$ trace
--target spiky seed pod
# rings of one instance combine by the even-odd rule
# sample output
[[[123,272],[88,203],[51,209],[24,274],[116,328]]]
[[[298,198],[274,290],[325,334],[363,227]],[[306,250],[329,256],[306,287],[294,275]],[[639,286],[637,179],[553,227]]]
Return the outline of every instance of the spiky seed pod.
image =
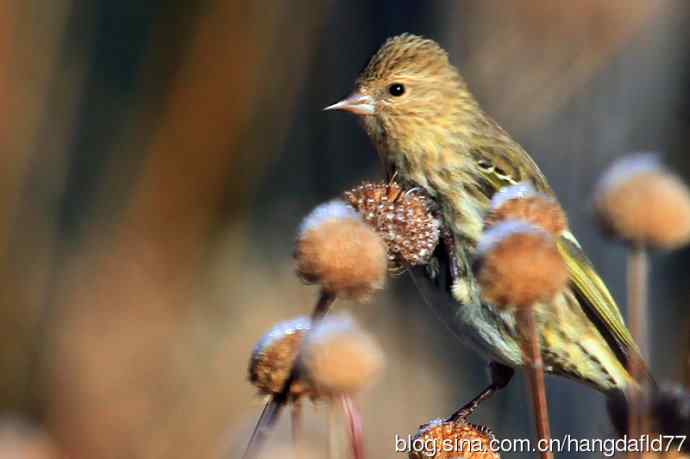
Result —
[[[674,249],[687,244],[690,240],[690,194],[686,185],[676,176],[661,165],[657,157],[652,154],[637,154],[622,159],[614,163],[602,177],[596,189],[594,204],[598,218],[607,233],[631,243],[665,249]]]
[[[406,266],[422,265],[427,263],[438,243],[440,222],[433,212],[434,203],[427,195],[416,189],[405,191],[396,183],[365,183],[360,186],[344,193],[344,200],[360,213],[366,222],[372,226],[382,237],[388,249],[389,271],[399,272]]]
[[[298,274],[307,282],[320,284],[324,290],[335,295],[360,301],[366,301],[377,290],[383,288],[387,265],[386,246],[378,233],[365,223],[359,214],[342,201],[336,200],[317,207],[307,216],[301,225],[295,251],[296,267]]]
[[[276,394],[280,392],[291,371],[306,332],[311,328],[311,320],[306,317],[300,317],[295,319],[279,323],[260,339],[251,356],[249,368],[249,378],[251,383],[259,389],[260,393],[267,395]],[[290,394],[294,399],[304,395],[317,396],[308,383],[299,379],[290,386]]]
[[[552,197],[535,191],[529,183],[520,183],[502,189],[492,198],[492,206],[484,221],[484,229],[489,229],[500,222],[508,220],[523,220],[546,231],[555,237],[563,233],[568,227],[567,218],[559,203]]]
[[[463,420],[457,421],[449,421],[442,419],[436,419],[420,427],[418,431],[413,438],[412,447],[409,454],[409,459],[449,459],[453,458],[476,459],[500,459],[499,453],[491,448],[491,441],[495,438],[491,430],[484,426],[471,424]]]
[[[304,369],[305,376],[320,392],[335,394],[353,394],[360,391],[375,382],[384,367],[384,358],[383,353],[376,341],[368,334],[359,328],[350,316],[345,314],[339,314],[326,317],[307,335],[302,349],[300,366]]]
[[[551,235],[539,228],[522,221],[509,220],[498,224],[484,233],[481,238],[477,249],[479,260],[477,276],[481,287],[481,295],[484,300],[500,307],[528,307],[541,302],[549,302],[566,286],[568,279],[567,269]]]

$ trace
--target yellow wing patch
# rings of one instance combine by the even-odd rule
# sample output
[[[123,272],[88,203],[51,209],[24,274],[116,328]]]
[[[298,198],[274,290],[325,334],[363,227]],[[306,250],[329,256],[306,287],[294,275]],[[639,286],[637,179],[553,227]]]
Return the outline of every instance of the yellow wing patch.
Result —
[[[602,280],[595,271],[591,263],[582,250],[572,233],[567,232],[557,242],[558,248],[566,264],[570,277],[573,290],[580,300],[581,306],[597,326],[604,337],[608,340],[612,339],[615,351],[625,365],[628,357],[631,353],[639,354],[639,350],[625,324],[619,308]]]

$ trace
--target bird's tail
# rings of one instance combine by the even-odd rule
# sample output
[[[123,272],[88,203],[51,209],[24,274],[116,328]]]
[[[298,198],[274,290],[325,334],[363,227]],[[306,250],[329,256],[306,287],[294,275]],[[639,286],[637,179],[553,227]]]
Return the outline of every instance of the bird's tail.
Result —
[[[681,385],[671,384],[658,385],[652,381],[647,385],[631,384],[624,390],[614,390],[607,394],[607,407],[611,421],[618,434],[622,436],[628,431],[631,401],[635,400],[639,405],[640,416],[644,416],[650,431],[657,434],[681,437],[690,437],[690,391]],[[685,448],[690,448],[690,445],[684,445]]]

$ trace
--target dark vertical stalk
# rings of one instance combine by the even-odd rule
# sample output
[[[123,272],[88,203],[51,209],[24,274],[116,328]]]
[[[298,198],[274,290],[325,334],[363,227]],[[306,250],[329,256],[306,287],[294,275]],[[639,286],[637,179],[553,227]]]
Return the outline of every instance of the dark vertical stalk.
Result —
[[[627,273],[628,305],[629,324],[631,333],[640,348],[640,354],[632,353],[629,363],[629,372],[635,381],[642,381],[644,377],[644,368],[641,359],[648,351],[648,334],[647,330],[648,318],[648,307],[647,303],[648,291],[648,257],[646,249],[640,245],[635,245],[628,254]],[[641,411],[642,397],[642,391],[634,391],[630,396],[630,408],[628,433],[631,438],[637,438],[647,430]],[[629,457],[639,457],[640,453],[630,452]]]
[[[539,452],[542,459],[553,459],[553,452],[545,450],[549,447],[551,437],[544,377],[544,371],[539,336],[532,307],[519,309],[516,315],[522,339],[523,354],[528,378],[529,390],[531,396],[538,436],[543,450]]]
[[[353,459],[363,459],[364,457],[362,420],[361,415],[354,402],[351,396],[347,395],[341,395],[341,401],[347,422],[348,429],[350,436],[350,442],[352,450]]]

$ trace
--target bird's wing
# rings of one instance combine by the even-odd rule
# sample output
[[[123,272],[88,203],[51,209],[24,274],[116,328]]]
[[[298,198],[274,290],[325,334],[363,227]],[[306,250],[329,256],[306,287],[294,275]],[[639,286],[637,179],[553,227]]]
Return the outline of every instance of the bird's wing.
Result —
[[[625,324],[619,308],[602,280],[595,271],[591,263],[584,253],[574,236],[568,230],[557,242],[558,248],[566,264],[569,273],[571,285],[583,309],[602,334],[623,364],[627,365],[630,354],[639,355],[639,350]]]
[[[618,307],[603,281],[596,272],[574,236],[567,231],[558,241],[558,247],[569,272],[571,286],[583,310],[596,326],[620,361],[626,366],[629,356],[633,353],[639,355],[639,351],[624,322]],[[511,140],[497,142],[495,137],[490,141],[473,148],[472,154],[479,167],[483,191],[490,200],[492,195],[503,187],[523,181],[528,180],[541,192],[553,194],[542,173],[527,153]],[[510,152],[515,156],[511,159]]]
[[[488,195],[489,200],[492,194],[506,186],[512,185],[525,181],[530,181],[538,191],[551,195],[552,192],[544,176],[534,161],[520,146],[509,138],[503,139],[495,137],[489,137],[483,142],[479,142],[470,152],[485,184],[489,186]]]

